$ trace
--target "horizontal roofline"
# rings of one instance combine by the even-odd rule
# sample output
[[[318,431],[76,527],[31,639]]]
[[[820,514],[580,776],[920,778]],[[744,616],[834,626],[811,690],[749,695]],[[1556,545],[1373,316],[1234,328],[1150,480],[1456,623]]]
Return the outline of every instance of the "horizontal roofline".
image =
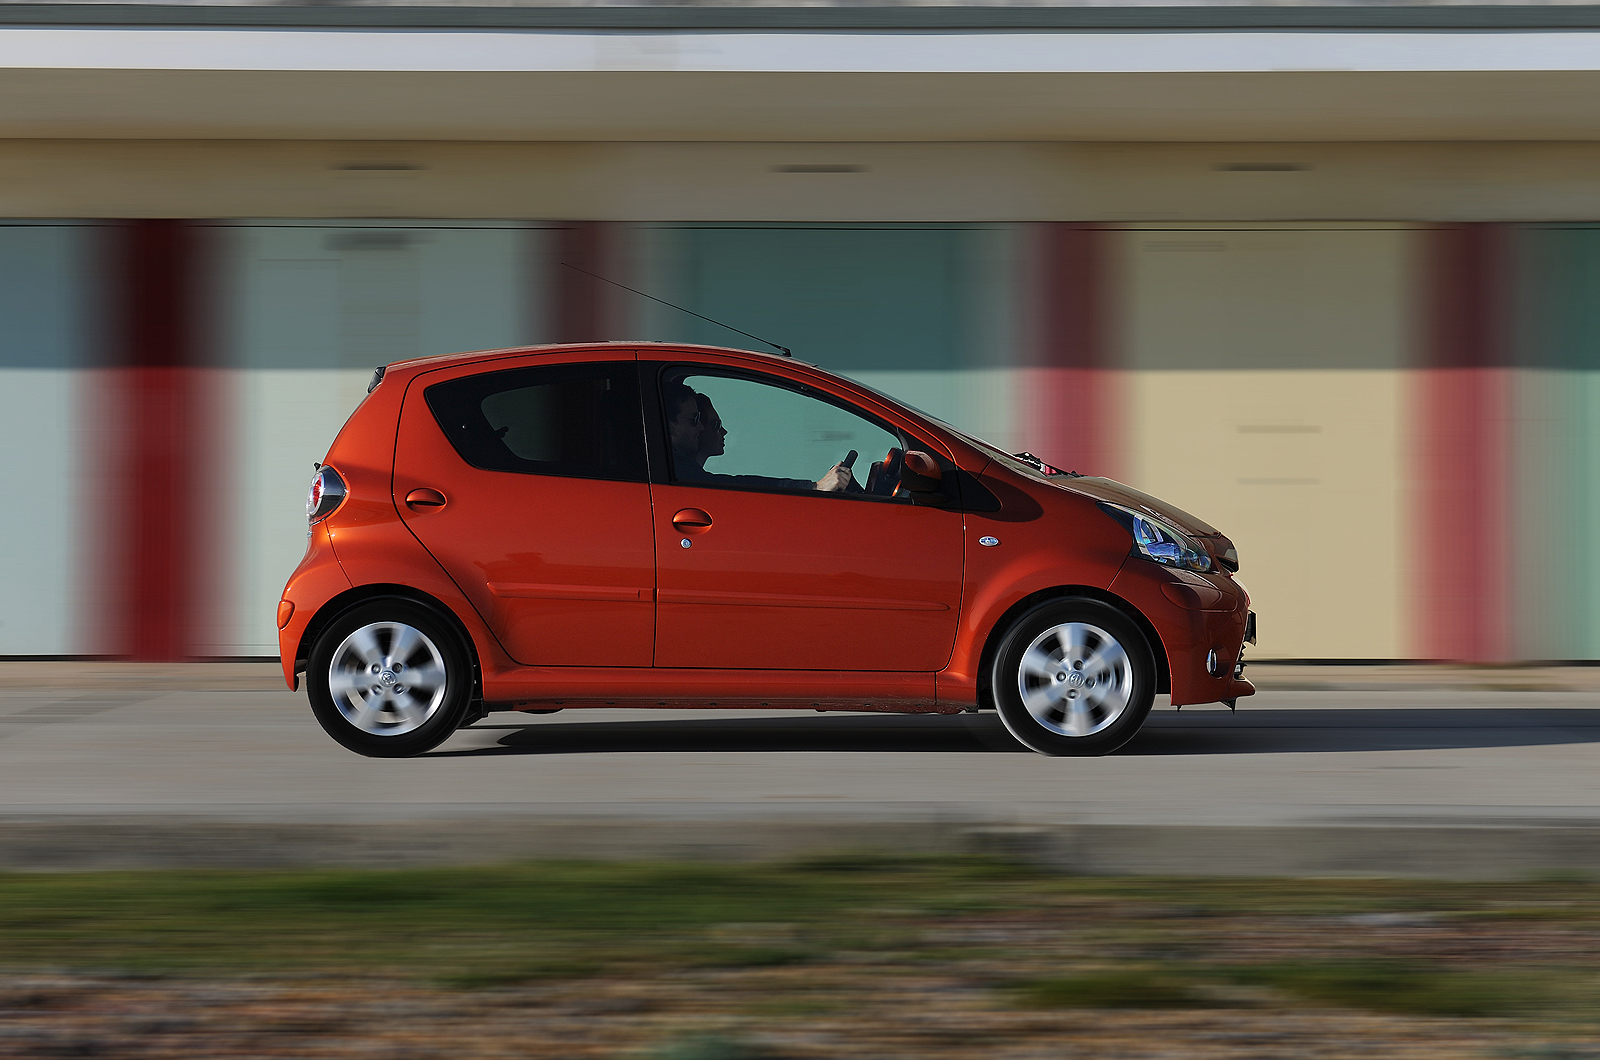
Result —
[[[537,344],[490,348],[429,355],[385,363],[383,369],[408,370],[423,366],[437,367],[451,364],[529,355],[555,354],[579,351],[619,350],[636,353],[659,351],[670,352],[705,352],[754,356],[815,368],[815,364],[773,352],[700,343],[659,340],[613,340]]]
[[[645,6],[479,7],[371,5],[352,6],[156,5],[111,3],[17,4],[0,2],[0,25],[518,29],[653,31],[1050,31],[1381,30],[1600,30],[1600,5],[1298,6],[838,6],[777,7],[759,6]]]

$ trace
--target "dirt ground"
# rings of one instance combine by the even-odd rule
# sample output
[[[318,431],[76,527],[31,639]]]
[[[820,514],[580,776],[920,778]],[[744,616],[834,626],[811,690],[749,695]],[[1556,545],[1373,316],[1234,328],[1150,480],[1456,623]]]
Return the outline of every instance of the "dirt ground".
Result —
[[[286,981],[145,981],[74,976],[10,977],[0,981],[0,1057],[246,1058],[585,1058],[658,1057],[664,1060],[743,1060],[747,1058],[1102,1058],[1124,1060],[1265,1060],[1269,1058],[1540,1058],[1554,1060],[1600,1057],[1600,1034],[1555,1034],[1498,1021],[1408,1017],[1326,1009],[1034,1010],[1011,1006],[993,993],[937,974],[902,978],[820,977],[813,969],[693,975],[669,981],[613,979],[463,992],[429,989],[377,979]]]

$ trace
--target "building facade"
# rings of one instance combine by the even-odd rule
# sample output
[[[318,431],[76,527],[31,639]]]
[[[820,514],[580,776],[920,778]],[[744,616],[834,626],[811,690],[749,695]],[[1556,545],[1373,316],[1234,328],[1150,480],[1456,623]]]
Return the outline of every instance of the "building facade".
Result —
[[[793,348],[796,356],[872,384],[1010,450],[1125,481],[1193,511],[1235,537],[1262,622],[1260,658],[1570,660],[1600,658],[1595,549],[1600,493],[1589,464],[1600,457],[1600,129],[1600,18],[1587,8],[682,8],[93,8],[0,9],[0,222],[0,470],[13,503],[0,510],[0,656],[118,655],[155,659],[274,654],[273,605],[304,543],[303,498],[312,470],[378,364],[420,355],[545,341],[666,339],[752,346],[752,341],[603,282],[600,275]]]

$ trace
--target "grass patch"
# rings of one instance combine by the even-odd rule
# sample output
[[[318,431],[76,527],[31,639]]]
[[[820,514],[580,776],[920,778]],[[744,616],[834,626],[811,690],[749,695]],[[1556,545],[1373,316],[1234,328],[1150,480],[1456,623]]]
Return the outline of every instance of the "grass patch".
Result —
[[[1314,1004],[1444,1016],[1564,1014],[1592,1022],[1600,1012],[1600,982],[1584,964],[1593,948],[1580,937],[1600,925],[1600,884],[1571,880],[1459,884],[1386,880],[1274,880],[1065,877],[986,859],[909,859],[851,855],[775,864],[543,863],[424,870],[190,871],[0,875],[0,961],[6,971],[48,970],[182,976],[363,974],[468,990],[613,976],[661,980],[683,975],[751,984],[751,1005],[809,982],[903,976],[960,981],[999,991],[1023,1006],[1135,1008],[1211,1005],[1234,984],[1263,988]],[[1474,931],[1499,938],[1525,930],[1533,940],[1526,956],[1484,967],[1470,955]],[[1238,938],[1274,940],[1275,962],[1259,964]],[[1102,971],[1079,971],[1091,959]],[[1422,944],[1443,935],[1450,945]]]
[[[1182,981],[1169,974],[1142,969],[1112,969],[1103,972],[1032,980],[1018,986],[1018,1002],[1024,1006],[1038,1008],[1159,1008],[1192,1007],[1203,1003],[1204,999]]]
[[[849,1011],[852,1002],[849,998],[783,994],[765,998],[746,1004],[744,1011],[749,1015],[759,1017],[791,1017],[826,1016]]]
[[[440,971],[431,977],[433,982],[448,989],[473,990],[518,986],[539,982],[568,981],[589,978],[599,975],[605,970],[604,966],[596,963],[572,960],[526,961],[485,961],[471,962],[461,969]]]
[[[748,968],[779,967],[806,963],[813,960],[817,955],[809,950],[792,947],[764,946],[716,946],[707,950],[692,962],[697,966],[715,968]]]
[[[675,1040],[662,1045],[649,1055],[652,1060],[766,1060],[767,1053],[742,1040],[721,1035],[700,1035]]]
[[[906,892],[946,897],[970,893],[976,880],[994,880],[993,865],[956,861],[811,866],[551,863],[423,870],[234,872],[230,871],[123,872],[83,874],[0,874],[0,958],[9,966],[164,972],[202,971],[228,966],[251,972],[312,972],[357,967],[403,974],[425,967],[429,978],[460,982],[591,974],[632,964],[764,966],[810,959],[811,947],[788,942],[743,944],[716,937],[715,929],[727,924],[783,922],[819,924],[871,935],[886,921],[921,915],[929,903],[906,904]]]
[[[1474,1017],[1514,1016],[1535,1008],[1541,995],[1525,975],[1447,970],[1399,961],[1364,962],[1352,961],[1316,963],[1286,962],[1233,970],[1228,975],[1233,981],[1275,989],[1317,1003],[1412,1015]]]

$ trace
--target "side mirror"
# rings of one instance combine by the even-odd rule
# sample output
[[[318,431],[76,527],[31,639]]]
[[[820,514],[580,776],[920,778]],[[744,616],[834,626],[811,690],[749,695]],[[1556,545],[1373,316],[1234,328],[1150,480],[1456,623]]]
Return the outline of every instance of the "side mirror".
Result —
[[[940,490],[943,474],[937,463],[929,454],[918,451],[907,451],[904,455],[900,478],[902,487],[912,493],[917,494],[935,493]]]

